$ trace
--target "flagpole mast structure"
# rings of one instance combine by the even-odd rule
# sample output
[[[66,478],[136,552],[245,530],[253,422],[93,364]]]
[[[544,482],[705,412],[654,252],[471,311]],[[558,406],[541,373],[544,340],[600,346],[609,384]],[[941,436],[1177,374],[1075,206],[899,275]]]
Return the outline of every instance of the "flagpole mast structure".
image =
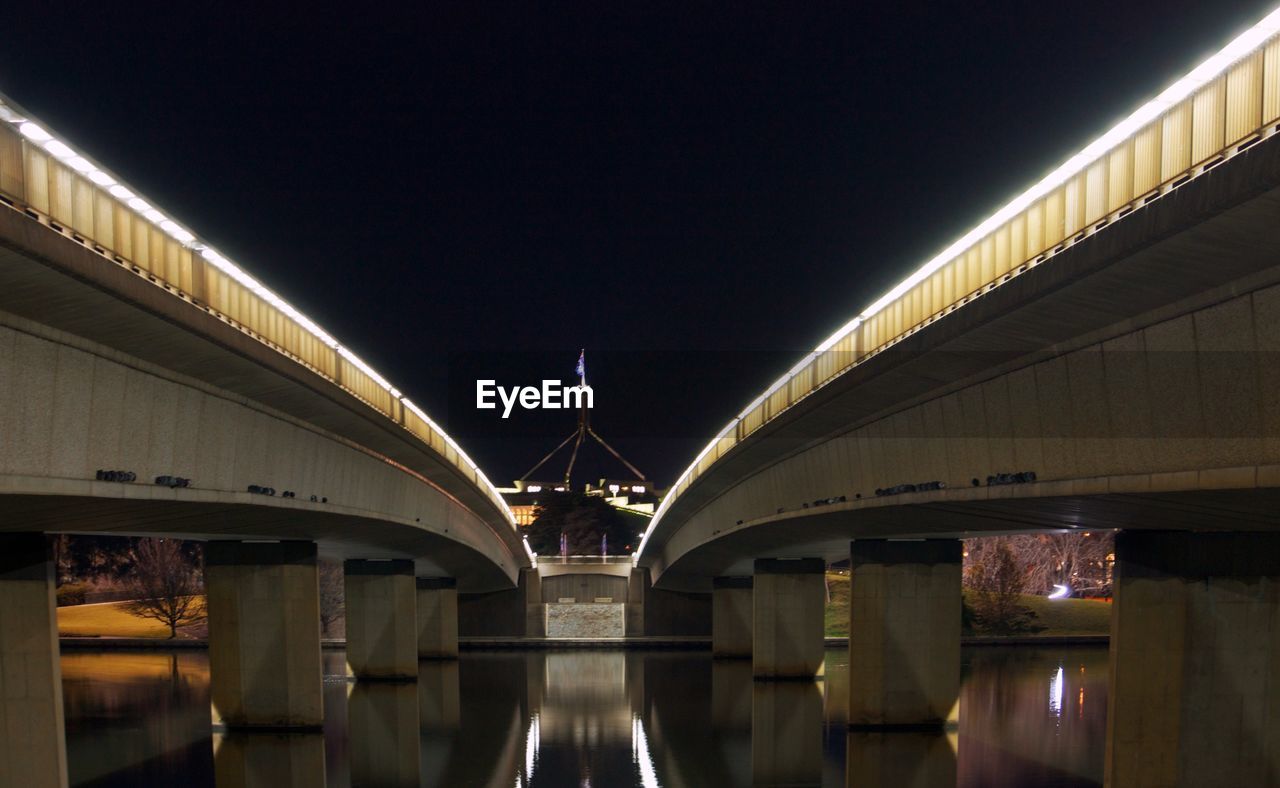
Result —
[[[545,464],[566,445],[573,441],[574,445],[562,480],[567,487],[570,483],[571,475],[580,448],[585,438],[589,436],[626,467],[641,481],[647,481],[647,477],[605,441],[590,425],[586,398],[582,396],[577,427],[570,435],[521,477],[520,481],[526,480]],[[585,349],[582,348],[575,372],[579,376],[581,386],[585,388],[586,384],[585,359]]]

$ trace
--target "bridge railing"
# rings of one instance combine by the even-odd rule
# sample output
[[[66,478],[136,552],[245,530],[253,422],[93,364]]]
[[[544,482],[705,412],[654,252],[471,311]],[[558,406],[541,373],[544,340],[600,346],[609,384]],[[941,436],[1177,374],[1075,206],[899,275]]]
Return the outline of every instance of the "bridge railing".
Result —
[[[303,314],[134,191],[107,170],[69,146],[5,96],[0,96],[0,165],[0,203],[98,253],[107,263],[122,266],[284,355],[345,390],[422,441],[483,492],[514,530],[514,517],[496,489],[453,440],[387,380]]]
[[[1280,10],[1276,10],[1240,36],[922,266],[818,346],[748,405],[707,445],[669,491],[636,552],[637,559],[661,518],[679,496],[718,460],[748,436],[833,379],[927,326],[1148,204],[1280,130]]]

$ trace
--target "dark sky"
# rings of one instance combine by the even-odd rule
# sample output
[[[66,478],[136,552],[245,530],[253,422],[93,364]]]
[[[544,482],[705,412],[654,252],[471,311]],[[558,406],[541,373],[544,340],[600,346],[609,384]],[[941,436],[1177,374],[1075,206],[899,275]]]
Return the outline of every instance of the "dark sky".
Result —
[[[1082,1],[1068,3],[729,3],[416,4],[400,12],[378,3],[346,3],[333,13],[220,4],[12,4],[0,13],[0,88],[303,310],[444,422],[495,481],[517,476],[573,428],[571,414],[498,416],[473,411],[474,376],[483,371],[507,385],[571,375],[578,349],[586,346],[599,430],[653,478],[669,483],[710,435],[798,357],[911,270],[1268,11],[1272,2],[1177,0],[1149,4]],[[595,452],[575,481],[622,472]]]

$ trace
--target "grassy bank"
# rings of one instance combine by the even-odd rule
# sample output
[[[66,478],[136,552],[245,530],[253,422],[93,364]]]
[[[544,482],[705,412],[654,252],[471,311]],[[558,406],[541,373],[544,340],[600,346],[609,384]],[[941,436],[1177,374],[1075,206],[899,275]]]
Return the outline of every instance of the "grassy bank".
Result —
[[[1108,635],[1111,608],[1108,602],[1080,599],[1068,599],[1054,600],[1039,596],[1023,595],[1020,602],[1036,614],[1035,624],[1043,629],[1030,634],[1048,636],[1087,635]],[[849,621],[849,579],[848,575],[828,574],[827,579],[831,597],[825,615],[826,635],[833,637],[844,637],[848,635]],[[972,634],[978,635],[988,634],[979,629]]]
[[[57,612],[59,635],[69,637],[119,637],[142,638],[169,638],[169,628],[161,622],[135,615],[126,608],[127,602],[110,602],[105,603],[58,607]]]

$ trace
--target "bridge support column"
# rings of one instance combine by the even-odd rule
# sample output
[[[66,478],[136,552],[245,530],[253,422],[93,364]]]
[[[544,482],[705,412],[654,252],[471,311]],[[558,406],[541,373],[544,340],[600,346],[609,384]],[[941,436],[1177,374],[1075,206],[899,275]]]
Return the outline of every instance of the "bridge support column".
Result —
[[[712,657],[723,658],[750,657],[752,653],[753,584],[752,577],[718,577],[713,579],[712,620]]]
[[[1117,534],[1110,654],[1110,680],[1104,784],[1110,788],[1160,786],[1271,785],[1280,773],[1280,533],[1180,533],[1131,531]]]
[[[433,578],[416,578],[417,596],[416,600],[418,629],[417,654],[420,659],[456,659],[458,655],[458,621],[456,580],[452,578]]]
[[[393,560],[348,560],[344,563],[347,646],[346,652],[349,671],[359,679],[415,680],[417,676],[418,625],[416,611],[416,592],[413,560],[397,559]]]
[[[41,533],[0,534],[0,785],[51,788],[68,785],[64,720],[54,595],[55,584],[51,551],[47,538]]]
[[[908,541],[862,540],[851,542],[850,626],[849,633],[849,726],[854,729],[941,728],[957,720],[956,709],[959,694],[960,664],[962,542],[954,539],[929,539]]]
[[[810,678],[816,675],[822,665],[824,653],[825,562],[821,559],[804,559],[794,560],[762,559],[755,561],[752,597],[753,674],[756,679],[791,678]]]
[[[210,541],[205,547],[205,580],[207,600],[211,700],[214,720],[230,728],[319,729],[323,723],[323,682],[321,660],[317,551],[315,543],[302,541],[260,543],[233,541]]]

